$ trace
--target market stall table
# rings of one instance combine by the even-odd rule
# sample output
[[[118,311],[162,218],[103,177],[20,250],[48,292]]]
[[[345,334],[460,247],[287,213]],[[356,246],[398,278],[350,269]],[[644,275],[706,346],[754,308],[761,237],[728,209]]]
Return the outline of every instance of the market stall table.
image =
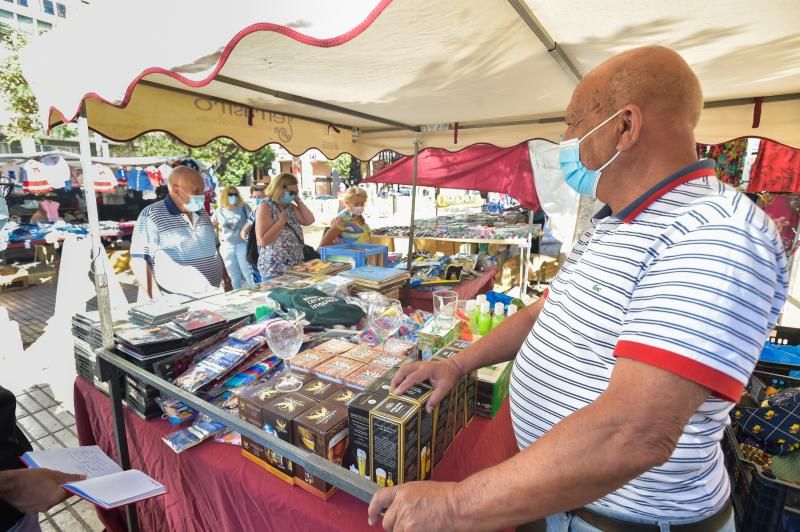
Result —
[[[165,485],[168,493],[136,504],[141,530],[203,530],[212,527],[217,531],[270,530],[315,531],[376,530],[367,526],[367,504],[339,491],[328,503],[284,482],[243,457],[239,446],[208,442],[177,455],[160,438],[177,429],[164,420],[146,422],[127,409],[125,415],[132,468],[143,471]],[[434,473],[434,480],[456,481],[516,454],[517,448],[506,403],[494,421],[477,417],[457,438]],[[75,381],[75,417],[80,445],[96,445],[116,459],[110,399],[81,377]],[[123,510],[99,511],[99,516],[110,531],[126,531]]]
[[[497,268],[493,267],[479,273],[474,279],[464,280],[457,284],[453,285],[440,285],[440,289],[451,289],[455,291],[459,294],[459,300],[468,300],[473,299],[479,294],[492,290],[494,286],[494,278],[497,272]],[[415,288],[404,287],[402,294],[403,300],[408,302],[408,305],[413,308],[423,310],[429,312],[433,312],[432,291],[428,291]]]

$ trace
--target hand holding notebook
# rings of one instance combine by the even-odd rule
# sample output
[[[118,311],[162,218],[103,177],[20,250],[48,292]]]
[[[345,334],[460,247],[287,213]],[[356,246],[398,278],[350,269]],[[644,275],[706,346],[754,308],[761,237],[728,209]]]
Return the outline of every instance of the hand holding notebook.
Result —
[[[30,468],[45,468],[65,472],[85,475],[87,479],[74,482],[69,482],[63,485],[64,489],[106,509],[113,508],[166,493],[165,487],[141,471],[135,470],[124,471],[97,446],[68,448],[28,452],[20,458]]]

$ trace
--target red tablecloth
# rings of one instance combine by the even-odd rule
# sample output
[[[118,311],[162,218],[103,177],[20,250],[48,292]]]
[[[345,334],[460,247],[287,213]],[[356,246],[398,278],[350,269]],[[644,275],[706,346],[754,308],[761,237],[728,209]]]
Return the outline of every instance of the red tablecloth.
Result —
[[[470,280],[466,280],[451,287],[447,285],[442,286],[443,289],[451,289],[459,293],[459,300],[467,300],[474,299],[477,295],[493,289],[494,285],[494,277],[497,272],[497,268],[490,268],[485,271],[480,273],[476,278]],[[432,291],[425,291],[413,288],[403,288],[403,296],[409,306],[415,309],[420,309],[429,312],[433,312]]]
[[[197,531],[206,530],[238,532],[261,530],[308,531],[342,531],[371,530],[367,525],[367,505],[345,493],[339,492],[327,503],[296,487],[290,486],[241,456],[240,447],[208,442],[177,455],[160,440],[162,436],[175,430],[168,422],[159,420],[146,422],[126,409],[127,434],[132,467],[143,471],[167,486],[167,494],[136,503],[141,530]],[[435,480],[449,481],[460,480],[472,473],[502,461],[517,452],[508,410],[507,403],[493,421],[477,417],[457,438],[434,473]],[[98,445],[112,457],[116,457],[110,399],[79,376],[75,383],[75,416],[80,445]],[[124,514],[119,510],[97,512],[110,531],[125,531]]]

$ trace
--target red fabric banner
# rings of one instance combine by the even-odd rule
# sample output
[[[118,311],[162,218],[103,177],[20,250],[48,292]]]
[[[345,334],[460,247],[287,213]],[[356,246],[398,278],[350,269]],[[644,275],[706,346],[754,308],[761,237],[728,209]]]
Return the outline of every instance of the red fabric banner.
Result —
[[[538,210],[540,205],[534,185],[528,146],[526,142],[509,148],[500,148],[486,144],[473,145],[457,152],[450,152],[444,149],[426,148],[419,153],[417,185],[422,186],[504,193],[509,195],[529,209]],[[364,183],[383,183],[403,185],[411,185],[413,177],[413,157],[407,156],[397,161],[364,181]]]
[[[751,170],[748,192],[800,193],[800,150],[789,147],[767,140],[762,140],[760,144],[758,154]]]

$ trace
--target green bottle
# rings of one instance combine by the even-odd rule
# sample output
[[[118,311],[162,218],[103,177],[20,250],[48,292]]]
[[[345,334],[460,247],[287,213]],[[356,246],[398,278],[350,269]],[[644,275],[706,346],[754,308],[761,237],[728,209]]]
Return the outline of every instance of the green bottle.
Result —
[[[480,312],[478,318],[478,333],[482,336],[484,336],[490,332],[492,324],[492,319],[490,309],[490,303],[487,301],[482,301],[480,308]]]
[[[503,303],[497,302],[494,307],[494,314],[492,318],[491,328],[493,329],[500,325],[504,321],[505,317],[505,309]]]
[[[473,335],[474,334],[478,334],[478,318],[480,313],[480,309],[477,300],[470,300],[466,302],[466,314],[468,318],[468,325]]]

